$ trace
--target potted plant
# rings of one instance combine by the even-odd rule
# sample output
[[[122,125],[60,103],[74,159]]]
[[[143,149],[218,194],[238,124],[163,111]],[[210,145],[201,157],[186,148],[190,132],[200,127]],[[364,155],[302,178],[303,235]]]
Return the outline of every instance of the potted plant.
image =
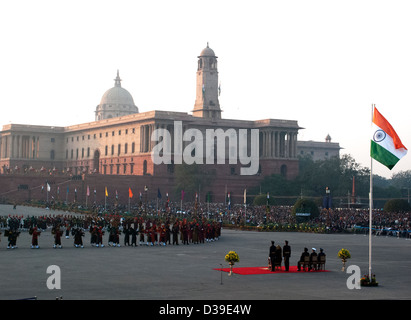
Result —
[[[345,266],[347,259],[351,258],[350,252],[346,249],[342,248],[338,253],[338,256],[341,260],[343,264],[342,271],[345,271]]]
[[[229,276],[233,275],[232,274],[233,267],[234,263],[239,262],[239,255],[234,251],[229,251],[229,252],[225,257],[225,261],[229,262],[230,268]]]
[[[372,274],[370,279],[369,275],[364,275],[360,280],[360,285],[363,286],[378,286],[378,282],[376,280],[375,274]]]

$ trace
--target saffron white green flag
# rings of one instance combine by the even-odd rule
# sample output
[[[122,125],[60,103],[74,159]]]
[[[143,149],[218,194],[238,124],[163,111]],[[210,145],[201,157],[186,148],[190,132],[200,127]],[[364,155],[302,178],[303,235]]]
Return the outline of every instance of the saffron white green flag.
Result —
[[[387,120],[380,114],[378,110],[374,107],[373,117],[372,128],[373,135],[371,141],[371,157],[381,163],[387,167],[391,170],[396,164],[399,160],[407,154],[407,149],[402,143],[400,139],[393,128]]]

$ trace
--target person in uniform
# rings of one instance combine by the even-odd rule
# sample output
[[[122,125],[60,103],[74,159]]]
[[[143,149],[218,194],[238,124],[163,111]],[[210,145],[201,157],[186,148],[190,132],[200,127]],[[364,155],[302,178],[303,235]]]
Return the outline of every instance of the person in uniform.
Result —
[[[60,229],[59,225],[54,228],[54,236],[55,240],[54,243],[53,248],[57,248],[57,245],[60,248],[62,248],[61,241],[61,237],[63,233]]]
[[[182,226],[183,243],[185,245],[189,245],[188,236],[188,229],[186,224],[184,223]]]
[[[137,231],[133,228],[135,227],[130,227],[129,229],[129,233],[131,237],[131,246],[137,246],[136,242],[137,240]]]
[[[269,257],[271,264],[271,271],[274,272],[275,270],[276,252],[276,246],[274,245],[274,241],[271,241],[271,245],[269,249]]]
[[[284,261],[285,271],[289,271],[289,261],[291,254],[291,247],[290,247],[288,242],[286,239],[285,244],[283,247],[283,255]]]
[[[71,227],[69,223],[67,223],[66,226],[65,235],[66,239],[69,239],[70,231]]]
[[[318,265],[317,260],[317,256],[316,249],[314,248],[312,248],[312,253],[310,255],[310,261],[309,270],[313,269],[316,270],[317,270]]]
[[[163,225],[159,228],[160,234],[160,243],[158,244],[165,246],[166,246],[167,237],[167,233],[165,225]]]
[[[310,255],[308,251],[308,248],[304,248],[304,250],[301,255],[300,258],[300,259],[297,263],[298,272],[299,271],[301,271],[301,264],[305,263],[304,262],[304,259],[305,257]]]
[[[12,229],[8,231],[8,244],[7,249],[12,249],[17,248],[16,242],[17,240],[18,235],[19,237],[20,231],[19,233],[16,229]],[[6,233],[5,234],[6,236]]]
[[[76,228],[74,231],[74,246],[77,248],[84,248],[83,243],[82,237],[84,236],[84,232],[79,228]]]
[[[102,226],[100,226],[97,230],[97,240],[96,247],[104,247],[103,241],[103,237],[104,231],[102,230]]]
[[[178,222],[176,221],[173,225],[172,229],[173,241],[173,245],[178,245],[179,226]]]
[[[97,227],[95,226],[90,226],[90,231],[91,235],[90,240],[91,245],[93,246],[97,244]]]
[[[37,249],[39,248],[38,241],[38,237],[39,237],[41,233],[42,232],[38,231],[37,226],[33,228],[32,231],[31,236],[32,234],[32,243],[31,248],[37,248]]]
[[[146,230],[145,229],[143,223],[141,223],[139,228],[140,238],[139,242],[140,246],[142,246],[144,242]]]
[[[321,257],[324,257],[324,259],[326,255],[323,251],[323,248],[320,248],[320,251],[317,256],[318,262],[319,264],[321,260]]]

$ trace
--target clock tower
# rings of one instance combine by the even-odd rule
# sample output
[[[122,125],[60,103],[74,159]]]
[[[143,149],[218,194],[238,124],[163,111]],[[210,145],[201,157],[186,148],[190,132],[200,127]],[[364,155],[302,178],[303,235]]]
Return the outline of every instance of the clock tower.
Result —
[[[221,111],[218,96],[219,98],[218,72],[217,65],[217,57],[214,52],[207,43],[207,47],[203,49],[198,58],[198,64],[196,86],[196,99],[192,116],[213,119],[221,119]]]

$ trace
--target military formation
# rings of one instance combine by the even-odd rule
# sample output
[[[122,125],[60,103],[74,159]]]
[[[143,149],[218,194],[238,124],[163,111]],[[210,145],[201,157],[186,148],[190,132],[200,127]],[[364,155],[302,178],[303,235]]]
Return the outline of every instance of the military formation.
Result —
[[[99,247],[110,246],[114,247],[127,246],[155,246],[200,244],[213,242],[219,239],[221,235],[221,223],[205,219],[185,219],[164,219],[149,217],[126,217],[118,215],[49,215],[40,216],[16,216],[0,217],[0,228],[7,239],[7,249],[17,249],[17,240],[22,232],[28,232],[31,237],[30,247],[34,249],[40,248],[39,241],[40,235],[44,232],[51,232],[54,239],[53,244],[47,244],[57,249],[62,247],[62,237],[74,239],[73,246],[77,248],[85,248],[84,238],[88,232],[90,236],[90,246]]]

